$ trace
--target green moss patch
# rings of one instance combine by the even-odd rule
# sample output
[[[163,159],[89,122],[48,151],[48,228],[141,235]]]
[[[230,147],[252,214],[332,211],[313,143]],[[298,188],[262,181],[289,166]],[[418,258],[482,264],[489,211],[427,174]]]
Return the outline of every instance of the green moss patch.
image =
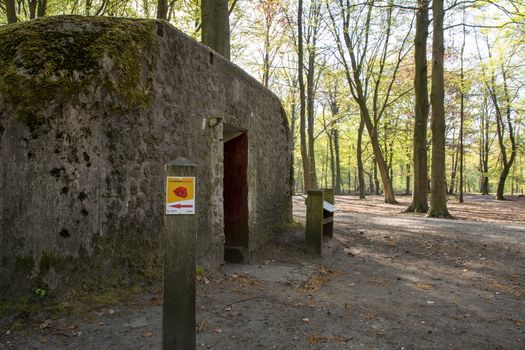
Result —
[[[20,119],[33,131],[47,122],[42,113],[50,106],[59,105],[67,101],[79,101],[79,94],[84,93],[89,86],[102,89],[101,93],[113,95],[120,104],[117,108],[144,108],[152,102],[152,75],[158,52],[155,22],[150,20],[139,20],[98,17],[60,16],[39,19],[0,27],[0,97],[6,103],[12,105]]]

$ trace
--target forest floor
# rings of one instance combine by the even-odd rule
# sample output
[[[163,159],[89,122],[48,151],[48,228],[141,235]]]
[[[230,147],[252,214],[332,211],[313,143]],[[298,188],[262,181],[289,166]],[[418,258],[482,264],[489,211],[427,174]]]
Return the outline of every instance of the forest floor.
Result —
[[[361,201],[354,196],[338,196],[334,238],[324,240],[322,259],[305,256],[303,228],[289,232],[255,256],[249,265],[224,265],[223,273],[200,277],[197,286],[197,349],[283,349],[525,349],[525,198],[519,197],[503,202],[480,196],[466,196],[466,204],[450,203],[449,208],[456,219],[429,219],[423,215],[402,213],[411,198],[399,196],[400,205],[385,205],[377,195]],[[55,319],[45,314],[30,317],[22,323],[17,319],[0,322],[0,349],[161,349],[161,289],[157,286],[146,289],[127,302],[97,309],[81,316],[68,316]],[[294,197],[294,216],[297,221],[305,222],[304,198]]]

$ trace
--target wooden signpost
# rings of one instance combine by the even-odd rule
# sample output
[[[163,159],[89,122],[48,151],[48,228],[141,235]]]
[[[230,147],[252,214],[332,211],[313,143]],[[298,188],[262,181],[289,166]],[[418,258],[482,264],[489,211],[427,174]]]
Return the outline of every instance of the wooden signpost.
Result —
[[[164,286],[163,309],[163,350],[192,350],[196,349],[195,310],[196,293],[195,289],[196,271],[196,217],[195,213],[196,199],[196,164],[184,158],[179,158],[165,165],[165,175],[164,236]]]
[[[316,256],[322,256],[322,246],[323,236],[333,237],[333,225],[334,213],[336,210],[334,203],[334,194],[332,189],[325,189],[323,190],[308,191],[308,194],[306,204],[307,208],[306,231],[305,237],[306,243],[306,250],[309,255]]]
[[[317,256],[321,256],[322,250],[323,220],[323,191],[308,191],[307,202],[306,201],[307,209],[306,234],[306,250],[309,255]]]

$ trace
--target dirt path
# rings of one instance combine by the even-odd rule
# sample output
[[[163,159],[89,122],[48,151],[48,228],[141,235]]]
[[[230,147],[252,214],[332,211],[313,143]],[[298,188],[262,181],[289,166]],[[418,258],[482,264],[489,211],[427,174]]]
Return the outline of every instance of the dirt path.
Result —
[[[475,221],[428,219],[417,215],[400,213],[404,204],[397,206],[382,206],[378,197],[363,202],[349,196],[337,197],[336,232],[334,239],[324,241],[323,258],[309,258],[303,252],[303,231],[290,232],[247,265],[225,265],[224,276],[209,276],[198,281],[197,349],[465,349],[525,349],[525,229],[523,211],[505,203],[482,200],[469,202],[462,208],[471,214],[462,213],[459,206],[452,210],[456,217],[470,215]],[[160,349],[161,312],[159,288],[150,288],[131,303],[98,310],[88,317],[50,320],[43,316],[17,331],[9,330],[8,325],[0,325],[0,349]],[[303,221],[305,212],[302,198],[297,196],[294,200],[296,220]],[[504,219],[505,215],[511,216],[513,221]]]

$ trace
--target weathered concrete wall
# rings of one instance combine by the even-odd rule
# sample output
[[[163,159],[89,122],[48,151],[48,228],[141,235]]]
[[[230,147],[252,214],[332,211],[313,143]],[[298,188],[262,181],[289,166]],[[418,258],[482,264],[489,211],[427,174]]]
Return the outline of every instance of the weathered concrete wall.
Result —
[[[217,269],[223,261],[224,240],[222,206],[222,141],[224,124],[247,130],[249,146],[248,157],[250,251],[260,248],[291,218],[290,158],[289,133],[284,113],[278,99],[240,69],[165,23],[152,21],[101,18],[55,17],[0,28],[0,224],[1,246],[0,288],[4,293],[19,287],[43,286],[49,289],[82,283],[130,282],[142,277],[151,278],[158,277],[162,259],[163,164],[182,155],[198,164],[198,261],[203,267]]]

